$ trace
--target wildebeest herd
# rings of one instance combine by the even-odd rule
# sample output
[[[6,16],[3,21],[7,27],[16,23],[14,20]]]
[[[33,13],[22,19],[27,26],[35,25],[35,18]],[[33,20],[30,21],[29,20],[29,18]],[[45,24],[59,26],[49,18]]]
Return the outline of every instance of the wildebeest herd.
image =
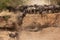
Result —
[[[60,12],[60,5],[38,5],[34,4],[36,5],[25,5],[19,6],[15,8],[14,8],[10,6],[6,7],[6,8],[10,10],[8,11],[14,11],[14,12],[18,10],[22,12],[23,13],[40,13],[38,14],[47,13],[56,13]]]

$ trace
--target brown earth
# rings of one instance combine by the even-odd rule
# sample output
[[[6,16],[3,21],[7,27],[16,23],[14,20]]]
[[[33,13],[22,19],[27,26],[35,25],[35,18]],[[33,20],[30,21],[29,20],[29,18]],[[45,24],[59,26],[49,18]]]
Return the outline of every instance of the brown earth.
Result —
[[[11,34],[11,31],[6,31],[0,32],[0,40],[2,37],[2,39],[6,37],[6,39],[4,39],[4,40],[8,39],[6,40],[60,40],[60,13],[56,13],[52,14],[54,13],[48,14],[41,14],[43,15],[39,14],[27,14],[24,18],[22,22],[22,25],[18,25],[17,23],[21,20],[16,19],[20,16],[21,13],[19,12],[13,13],[15,12],[12,12],[4,11],[0,13],[0,16],[8,15],[12,17],[8,19],[8,20],[6,24],[6,20],[5,22],[4,20],[0,22],[0,27],[3,27],[7,24],[8,24],[8,28],[9,27],[11,26],[13,22],[16,23],[15,26],[16,24],[16,28],[21,28],[17,30],[19,31],[17,31],[19,35],[18,36],[16,39],[15,38],[11,38],[8,36],[10,32]],[[19,15],[19,13],[20,13],[20,14]],[[15,31],[14,30],[14,32],[15,32]],[[5,35],[5,36],[4,37],[4,35]]]

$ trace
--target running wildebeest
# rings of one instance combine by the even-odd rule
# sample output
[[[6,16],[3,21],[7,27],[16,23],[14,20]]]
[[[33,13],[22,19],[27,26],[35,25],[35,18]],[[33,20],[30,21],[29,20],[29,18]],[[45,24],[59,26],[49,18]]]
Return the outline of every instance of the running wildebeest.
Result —
[[[46,11],[44,12],[49,13],[49,6],[48,5],[44,5],[44,10],[42,11]]]
[[[34,9],[36,14],[37,13],[39,12],[39,5],[36,5],[35,3],[34,7],[36,8]]]
[[[39,14],[42,14],[43,10],[44,12],[44,7],[41,5],[39,5]]]
[[[60,6],[59,5],[55,5],[54,9],[56,14],[57,13],[60,11]]]
[[[24,10],[28,8],[28,5],[22,5],[24,6],[20,6],[18,10],[20,10],[22,12],[26,11]]]
[[[49,11],[50,9],[52,13],[55,13],[55,5],[49,5]]]

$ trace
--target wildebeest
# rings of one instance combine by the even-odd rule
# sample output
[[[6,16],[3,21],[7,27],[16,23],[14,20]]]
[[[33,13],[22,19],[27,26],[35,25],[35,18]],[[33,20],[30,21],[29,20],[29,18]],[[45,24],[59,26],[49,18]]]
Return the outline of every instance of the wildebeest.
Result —
[[[27,13],[34,13],[34,9],[36,8],[33,7],[28,7],[26,10]],[[33,11],[32,12],[32,10],[33,10]]]
[[[46,11],[47,14],[49,12],[49,8],[48,5],[44,5],[43,8],[44,6],[43,10],[44,9],[43,11]]]
[[[56,13],[60,11],[60,5],[55,5],[54,9]]]
[[[26,11],[24,10],[28,8],[28,5],[23,5],[19,7],[18,10],[20,10],[22,12]]]
[[[58,5],[51,5],[47,6],[50,8],[47,9],[51,10],[52,14],[53,13],[59,12],[60,8],[60,6]]]
[[[42,5],[44,6],[40,5],[35,5],[37,4],[33,5],[26,5],[18,6],[18,8],[17,9],[13,7],[9,6],[8,6],[5,8],[9,10],[10,13],[10,11],[14,11],[15,12],[17,10],[21,11],[23,13],[38,13],[36,12],[43,13],[44,11],[48,12],[51,11],[52,13],[59,12],[60,10],[60,5]]]
[[[34,5],[35,9],[34,8],[35,13],[38,13],[39,11],[39,5],[35,5],[37,4]]]
[[[41,5],[39,5],[38,10],[39,10],[39,14],[43,14],[42,13],[44,9],[45,8]]]
[[[14,12],[17,10],[15,8],[11,6],[7,6],[6,9],[8,9],[10,13],[11,11]]]

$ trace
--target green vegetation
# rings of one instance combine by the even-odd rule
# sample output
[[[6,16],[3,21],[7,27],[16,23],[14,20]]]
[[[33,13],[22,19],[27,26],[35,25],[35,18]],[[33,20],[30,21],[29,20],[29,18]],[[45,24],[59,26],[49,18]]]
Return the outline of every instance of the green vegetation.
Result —
[[[3,9],[5,9],[7,5],[6,2],[7,4],[8,0],[0,0],[0,10]]]
[[[6,7],[6,6],[10,6],[15,7],[19,5],[22,5],[23,3],[23,1],[21,0],[0,0],[0,10],[3,9],[7,8]]]

